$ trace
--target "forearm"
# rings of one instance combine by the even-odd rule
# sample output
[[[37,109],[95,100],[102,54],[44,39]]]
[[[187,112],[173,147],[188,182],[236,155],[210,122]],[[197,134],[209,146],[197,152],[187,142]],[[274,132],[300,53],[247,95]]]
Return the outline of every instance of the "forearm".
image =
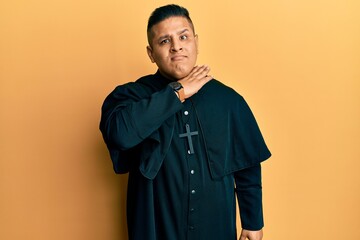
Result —
[[[256,166],[239,171],[235,173],[236,190],[240,212],[242,228],[253,231],[262,229],[264,225],[263,220],[262,195],[261,170],[260,164],[256,165]]]
[[[182,108],[182,105],[176,95],[170,87],[165,87],[164,89],[151,95],[147,98],[145,98],[135,101],[119,102],[119,104],[112,107],[111,112],[104,121],[105,122],[103,132],[108,142],[120,149],[125,150],[133,147],[140,143],[161,126],[162,123]]]

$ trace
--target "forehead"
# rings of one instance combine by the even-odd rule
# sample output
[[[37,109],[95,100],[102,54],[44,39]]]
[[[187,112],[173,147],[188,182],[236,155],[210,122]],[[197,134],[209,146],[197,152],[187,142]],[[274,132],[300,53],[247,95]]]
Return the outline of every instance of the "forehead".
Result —
[[[166,19],[154,25],[151,29],[151,33],[153,37],[160,36],[164,35],[175,34],[185,29],[189,29],[189,30],[193,31],[193,28],[191,24],[188,20],[187,18],[180,16],[174,16]]]

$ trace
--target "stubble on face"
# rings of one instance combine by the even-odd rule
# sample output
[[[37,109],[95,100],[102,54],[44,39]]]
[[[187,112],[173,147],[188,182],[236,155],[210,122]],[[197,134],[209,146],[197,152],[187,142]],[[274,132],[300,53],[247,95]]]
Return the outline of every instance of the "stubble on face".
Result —
[[[185,17],[170,17],[155,25],[151,28],[151,32],[149,33],[149,37],[151,44],[147,48],[148,54],[152,62],[156,63],[160,72],[166,77],[173,80],[178,80],[187,76],[195,66],[197,55],[198,42],[197,37],[194,33],[191,23]]]

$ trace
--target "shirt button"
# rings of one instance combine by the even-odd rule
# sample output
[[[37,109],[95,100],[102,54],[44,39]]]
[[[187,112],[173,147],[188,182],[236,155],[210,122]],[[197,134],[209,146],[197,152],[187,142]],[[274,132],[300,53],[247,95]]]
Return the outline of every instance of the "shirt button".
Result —
[[[187,115],[190,113],[188,111],[184,111],[184,115],[188,116]]]
[[[190,154],[191,154],[190,150],[188,150],[187,153]]]
[[[191,230],[194,230],[196,228],[193,226],[189,226],[190,231]]]
[[[189,172],[193,175],[195,172],[196,171],[192,170]]]
[[[191,193],[194,194],[197,192],[194,190],[192,190]]]
[[[190,212],[194,212],[195,209],[194,208],[190,208]]]

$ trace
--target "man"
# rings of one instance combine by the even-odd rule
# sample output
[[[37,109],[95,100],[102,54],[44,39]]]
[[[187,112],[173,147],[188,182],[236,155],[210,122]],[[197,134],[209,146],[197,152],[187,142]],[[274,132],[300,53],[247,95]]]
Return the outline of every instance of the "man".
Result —
[[[127,211],[129,240],[192,240],[236,240],[236,208],[235,194],[238,198],[242,226],[241,239],[260,240],[263,234],[261,175],[260,163],[271,155],[265,144],[252,113],[243,98],[233,90],[214,79],[209,74],[210,68],[205,65],[196,66],[198,39],[188,12],[185,8],[175,5],[168,5],[156,9],[149,18],[147,32],[149,45],[147,51],[150,60],[158,66],[157,73],[143,77],[136,81],[119,86],[104,100],[100,128],[111,155],[115,172],[120,173],[129,172]]]

